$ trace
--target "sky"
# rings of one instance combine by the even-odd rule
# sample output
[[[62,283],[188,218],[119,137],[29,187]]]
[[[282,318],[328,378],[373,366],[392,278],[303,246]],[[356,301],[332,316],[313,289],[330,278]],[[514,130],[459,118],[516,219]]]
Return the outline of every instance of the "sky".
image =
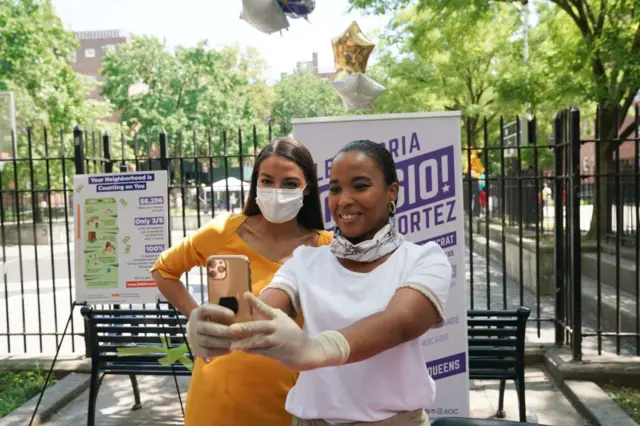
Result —
[[[271,82],[278,80],[282,72],[290,73],[294,70],[297,62],[310,60],[314,51],[319,53],[319,72],[333,72],[333,58],[331,39],[341,34],[353,20],[357,21],[364,33],[375,42],[375,30],[383,28],[389,20],[389,16],[364,16],[357,12],[349,12],[347,0],[316,0],[316,6],[307,23],[304,19],[289,19],[290,25],[288,31],[267,35],[255,29],[239,18],[242,7],[242,0],[53,0],[54,9],[68,30],[76,31],[122,30],[141,35],[153,35],[166,42],[169,47],[182,46],[193,46],[202,40],[209,40],[210,47],[237,44],[241,47],[255,46],[269,65],[268,76]]]

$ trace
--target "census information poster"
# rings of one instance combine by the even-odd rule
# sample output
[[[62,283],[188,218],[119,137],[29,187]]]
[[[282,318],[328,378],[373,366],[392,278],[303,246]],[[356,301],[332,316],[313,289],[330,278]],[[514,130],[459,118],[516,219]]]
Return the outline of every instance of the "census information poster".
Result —
[[[74,180],[74,192],[73,197],[75,224],[75,281],[77,302],[114,304],[123,303],[139,304],[156,302],[159,294],[149,272],[161,252],[168,248],[168,208],[167,191],[168,183],[166,170],[117,174],[75,175]]]
[[[454,270],[450,293],[446,306],[446,321],[443,327],[431,330],[421,338],[427,368],[437,385],[437,396],[433,405],[426,408],[431,419],[446,416],[469,416],[469,393],[465,274],[465,258],[462,185],[461,142],[461,116],[459,112],[438,113],[417,113],[300,119],[293,120],[293,136],[309,148],[316,162],[325,224],[329,228],[334,226],[328,207],[328,183],[332,159],[339,149],[351,140],[368,139],[381,143],[390,151],[395,160],[401,187],[397,204],[396,223],[400,231],[410,241],[420,244],[435,240],[446,252]]]

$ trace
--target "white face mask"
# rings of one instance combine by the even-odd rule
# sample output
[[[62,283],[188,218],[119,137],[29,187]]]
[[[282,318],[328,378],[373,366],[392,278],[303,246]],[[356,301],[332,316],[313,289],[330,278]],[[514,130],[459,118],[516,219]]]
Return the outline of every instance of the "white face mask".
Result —
[[[256,202],[266,220],[272,223],[283,223],[291,220],[295,218],[303,205],[304,189],[290,189],[268,188],[263,188],[257,187]]]

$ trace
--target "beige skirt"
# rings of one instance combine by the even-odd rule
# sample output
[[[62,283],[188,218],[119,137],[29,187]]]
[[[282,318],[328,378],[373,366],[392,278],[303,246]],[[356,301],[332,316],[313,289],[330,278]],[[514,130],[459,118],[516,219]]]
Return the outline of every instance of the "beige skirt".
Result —
[[[358,422],[342,423],[338,426],[429,426],[430,424],[428,416],[424,410],[420,409],[421,410],[416,410],[397,414],[385,420],[373,422]],[[294,416],[291,426],[331,426],[331,424],[323,420],[310,419],[301,419]]]

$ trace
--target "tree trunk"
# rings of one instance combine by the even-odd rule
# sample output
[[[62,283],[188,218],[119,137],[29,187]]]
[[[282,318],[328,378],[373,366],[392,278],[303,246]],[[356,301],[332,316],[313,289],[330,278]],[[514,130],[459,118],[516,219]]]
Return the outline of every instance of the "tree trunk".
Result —
[[[41,204],[35,192],[30,195],[33,197],[32,204],[32,220],[36,223],[42,223],[43,221],[43,214]]]
[[[483,128],[479,125],[480,121],[480,117],[477,115],[467,118],[470,131],[468,132],[467,141],[469,148],[477,148],[477,142]]]
[[[33,219],[35,223],[42,223],[44,215],[43,214],[42,207],[38,204],[37,203],[33,212]]]
[[[587,236],[588,239],[604,238],[612,228],[612,216],[611,211],[615,194],[608,190],[615,180],[615,163],[613,155],[619,143],[617,137],[619,125],[617,113],[618,105],[604,105],[600,111],[600,117],[595,118],[600,120],[599,127],[599,135],[596,135],[596,139],[601,139],[595,143],[594,155],[596,155],[596,165],[599,161],[599,167],[596,166],[594,174],[598,174],[600,177],[594,179],[594,186],[599,178],[599,186],[595,186],[595,193],[593,203],[594,207],[589,229]]]
[[[587,235],[588,239],[604,238],[611,229],[612,219],[611,212],[613,195],[608,190],[614,179],[615,165],[610,147],[613,143],[603,143],[597,147],[599,158],[600,163],[598,173],[601,178],[594,179],[594,186],[599,181],[594,192],[593,206],[594,206],[589,228]]]

